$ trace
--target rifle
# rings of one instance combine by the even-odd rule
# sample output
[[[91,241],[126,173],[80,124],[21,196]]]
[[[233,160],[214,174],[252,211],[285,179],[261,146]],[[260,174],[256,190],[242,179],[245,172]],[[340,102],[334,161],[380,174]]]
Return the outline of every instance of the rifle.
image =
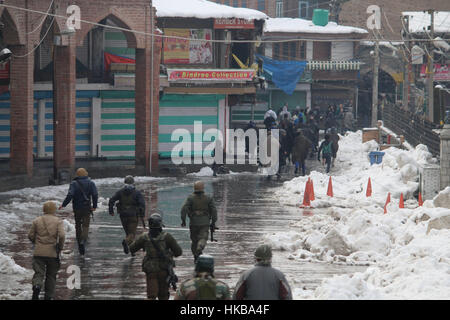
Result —
[[[211,224],[210,227],[211,239],[210,237],[212,243],[213,242],[217,242],[218,240],[213,238],[213,235],[215,231],[216,230],[220,229],[213,224]]]

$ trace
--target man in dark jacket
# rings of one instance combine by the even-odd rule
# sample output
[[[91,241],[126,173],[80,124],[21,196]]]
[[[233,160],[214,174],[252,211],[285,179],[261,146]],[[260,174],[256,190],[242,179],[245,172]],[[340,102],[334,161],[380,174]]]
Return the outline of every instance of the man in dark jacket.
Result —
[[[134,187],[134,178],[131,176],[127,176],[124,181],[125,186],[115,193],[109,200],[109,214],[114,217],[114,205],[118,200],[117,206],[117,210],[120,216],[122,225],[126,234],[126,238],[121,242],[124,249],[124,253],[128,254],[129,251],[128,246],[134,241],[139,220],[145,221],[143,219],[145,215],[145,200],[141,192]]]
[[[65,199],[59,209],[60,210],[68,205],[72,200],[72,205],[75,217],[76,239],[77,239],[80,256],[85,254],[85,246],[88,236],[90,221],[90,215],[97,209],[98,195],[96,184],[88,177],[88,173],[83,167],[76,170],[76,176],[70,184],[68,193]]]
[[[194,258],[194,262],[202,254],[207,242],[209,234],[209,228],[214,229],[217,218],[217,212],[213,198],[204,193],[204,181],[198,181],[194,183],[194,193],[190,195],[185,201],[181,209],[181,226],[186,227],[186,216],[188,216],[190,221],[190,226],[191,248]]]
[[[144,233],[138,237],[135,241],[131,243],[129,249],[133,254],[142,248],[146,254],[142,263],[142,271],[146,273],[147,291],[147,298],[150,300],[168,300],[170,296],[169,289],[169,281],[176,283],[177,279],[170,278],[169,270],[175,266],[173,258],[182,255],[182,250],[173,236],[169,233],[163,231],[162,216],[158,213],[153,213],[150,217],[148,222],[149,226],[149,233]]]
[[[290,287],[283,273],[277,269],[271,267],[272,252],[270,245],[261,245],[256,249],[255,254],[256,265],[251,269],[243,273],[235,286],[235,290],[233,296],[233,300],[292,300],[292,295]]]
[[[321,144],[318,151],[318,160],[320,163],[320,155],[322,151],[322,158],[326,165],[326,173],[329,173],[331,165],[331,161],[333,150],[333,144],[332,142],[329,134],[325,134],[325,139]]]
[[[305,161],[312,146],[312,144],[310,140],[304,136],[301,129],[297,129],[297,136],[295,137],[294,144],[292,152],[292,158],[295,165],[295,173],[296,175],[301,167],[303,176],[306,175],[306,170]]]

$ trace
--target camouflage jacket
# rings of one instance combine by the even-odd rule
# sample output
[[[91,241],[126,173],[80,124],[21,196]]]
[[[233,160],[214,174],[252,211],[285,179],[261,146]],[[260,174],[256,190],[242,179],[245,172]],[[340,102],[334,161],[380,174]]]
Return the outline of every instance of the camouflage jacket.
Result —
[[[137,238],[134,242],[130,244],[129,248],[132,253],[134,253],[143,248],[146,253],[142,263],[142,271],[146,273],[156,273],[167,269],[169,265],[175,266],[173,259],[173,257],[177,257],[182,254],[182,250],[172,235],[163,231],[155,238],[153,238],[153,243],[151,242],[149,233],[144,233]],[[164,254],[165,257],[161,257],[158,250],[157,251],[153,244],[154,243],[159,247],[160,252]]]
[[[185,201],[181,210],[181,218],[182,222],[186,222],[186,216],[188,216],[190,220],[190,225],[197,225],[195,226],[204,225],[215,224],[217,220],[217,211],[213,199],[209,196],[201,192],[194,192]]]
[[[201,272],[196,274],[194,278],[185,281],[181,284],[176,293],[175,300],[231,300],[231,294],[228,285],[223,282],[216,279],[206,272]],[[207,290],[203,290],[204,287]]]

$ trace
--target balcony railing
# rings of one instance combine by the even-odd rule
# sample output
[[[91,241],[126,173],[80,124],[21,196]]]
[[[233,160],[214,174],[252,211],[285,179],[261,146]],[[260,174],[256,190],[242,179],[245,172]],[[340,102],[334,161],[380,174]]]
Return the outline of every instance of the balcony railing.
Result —
[[[314,71],[345,71],[360,70],[362,63],[363,62],[351,60],[337,61],[324,61],[310,60],[307,64],[307,70]]]

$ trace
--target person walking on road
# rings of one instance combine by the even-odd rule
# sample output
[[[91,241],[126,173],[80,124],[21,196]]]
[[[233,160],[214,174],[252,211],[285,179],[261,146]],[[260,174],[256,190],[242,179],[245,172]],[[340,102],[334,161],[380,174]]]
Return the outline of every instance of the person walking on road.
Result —
[[[331,164],[331,161],[333,149],[333,142],[332,142],[329,134],[325,134],[325,139],[321,144],[318,151],[318,160],[320,163],[320,155],[322,151],[322,160],[325,162],[326,166],[326,173],[329,173]]]
[[[195,264],[195,272],[194,277],[183,282],[178,289],[176,294],[174,300],[230,300],[231,296],[230,290],[227,284],[214,278],[214,258],[209,255],[200,255]]]
[[[255,266],[251,269],[244,272],[237,282],[233,296],[233,300],[292,300],[292,296],[291,289],[283,273],[277,269],[271,267],[272,253],[270,245],[261,245],[256,250],[254,255],[256,262]]]
[[[117,208],[124,231],[125,231],[126,237],[122,242],[123,249],[125,254],[128,254],[129,250],[128,246],[134,241],[139,220],[143,222],[145,228],[144,218],[145,214],[145,200],[141,192],[135,188],[133,176],[127,176],[124,180],[125,186],[116,192],[109,200],[109,214],[114,217],[114,205],[118,200]]]
[[[85,255],[85,247],[88,237],[90,221],[90,217],[97,208],[98,196],[96,185],[88,176],[88,172],[83,168],[79,168],[76,172],[76,176],[70,184],[68,193],[65,199],[59,209],[60,210],[68,205],[72,200],[72,205],[75,217],[75,221],[76,237],[80,255]]]
[[[194,191],[185,201],[181,209],[181,226],[186,227],[186,216],[189,217],[189,223],[191,243],[191,250],[194,257],[194,262],[202,254],[208,240],[209,230],[214,230],[217,219],[217,210],[213,199],[204,192],[204,181],[196,181],[194,184]]]
[[[170,296],[169,285],[176,287],[177,278],[173,271],[175,265],[173,257],[177,257],[182,255],[182,250],[173,236],[169,233],[162,230],[163,225],[160,213],[153,213],[148,220],[149,232],[138,236],[135,241],[130,244],[129,249],[132,254],[143,248],[146,254],[142,263],[142,271],[146,274],[147,296],[148,300],[168,300]]]
[[[297,136],[295,137],[294,144],[292,152],[292,158],[295,165],[295,174],[299,174],[298,173],[301,167],[303,177],[306,174],[306,170],[305,161],[308,156],[310,150],[312,146],[312,144],[310,140],[304,136],[301,129],[297,129]]]
[[[56,204],[51,201],[43,203],[43,209],[44,215],[40,216],[34,220],[28,234],[29,240],[33,243],[34,247],[32,266],[35,273],[32,279],[32,300],[39,300],[39,296],[41,289],[45,290],[44,300],[51,300],[54,298],[57,273],[60,267],[59,252],[63,249],[65,240],[64,222],[55,215],[57,208]]]

